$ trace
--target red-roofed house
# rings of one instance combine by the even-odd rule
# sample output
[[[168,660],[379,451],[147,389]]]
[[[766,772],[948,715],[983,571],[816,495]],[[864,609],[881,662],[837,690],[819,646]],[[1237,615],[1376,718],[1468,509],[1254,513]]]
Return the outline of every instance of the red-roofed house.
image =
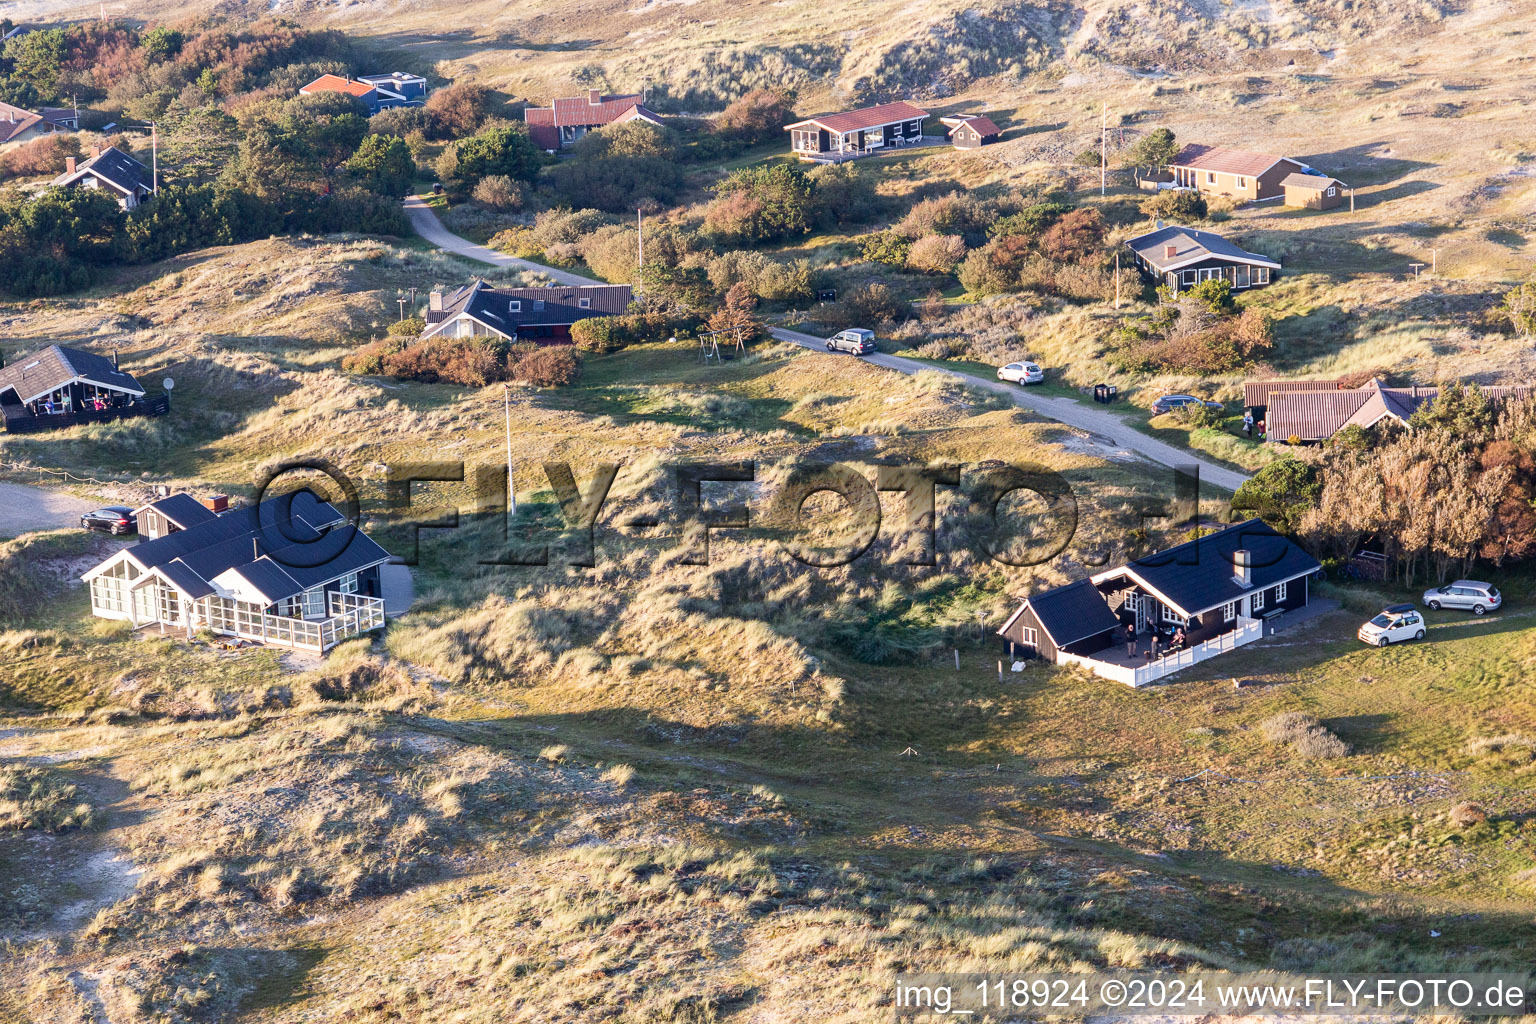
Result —
[[[1206,195],[1224,195],[1246,200],[1264,200],[1283,197],[1284,193],[1282,182],[1291,174],[1308,170],[1306,165],[1294,159],[1238,149],[1193,144],[1185,146],[1169,165],[1175,187],[1193,188]]]
[[[980,115],[964,115],[940,118],[941,123],[949,128],[949,137],[953,146],[958,149],[973,149],[998,141],[1002,131],[990,118]]]
[[[538,148],[551,152],[571,146],[589,131],[608,125],[637,119],[658,125],[662,124],[660,117],[644,105],[645,94],[606,96],[597,90],[590,90],[585,97],[556,98],[548,108],[525,108],[524,115],[530,138]]]
[[[370,81],[355,80],[332,74],[325,74],[299,89],[301,96],[329,92],[345,93],[361,101],[368,109],[370,115],[385,109],[404,106],[422,104],[420,99],[409,99],[404,95]]]
[[[820,115],[786,126],[785,130],[791,132],[792,152],[803,160],[836,161],[870,154],[888,148],[921,143],[923,139],[923,122],[928,113],[905,100],[846,112]]]
[[[6,103],[0,102],[0,146],[15,143],[27,142],[44,135],[62,131],[78,131],[78,112],[67,109],[45,109],[40,114]]]

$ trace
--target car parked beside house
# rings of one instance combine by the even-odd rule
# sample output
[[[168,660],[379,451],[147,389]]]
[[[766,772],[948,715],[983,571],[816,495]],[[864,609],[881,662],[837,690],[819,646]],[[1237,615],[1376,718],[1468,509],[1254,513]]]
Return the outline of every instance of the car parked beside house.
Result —
[[[1431,609],[1468,609],[1475,615],[1481,615],[1490,610],[1496,610],[1502,605],[1502,596],[1494,586],[1485,582],[1466,580],[1457,580],[1451,584],[1426,590],[1423,596],[1423,603]]]
[[[1172,412],[1178,409],[1195,406],[1200,406],[1217,411],[1221,411],[1225,408],[1220,402],[1202,400],[1197,397],[1185,394],[1172,394],[1162,396],[1154,401],[1150,409],[1154,416]]]
[[[1368,644],[1385,647],[1390,643],[1412,639],[1423,639],[1426,634],[1423,616],[1412,604],[1399,604],[1386,607],[1383,611],[1359,628],[1357,635],[1360,640]]]
[[[80,524],[83,529],[94,531],[104,531],[116,536],[124,535],[136,532],[136,518],[132,509],[121,505],[114,505],[101,507],[81,515]]]

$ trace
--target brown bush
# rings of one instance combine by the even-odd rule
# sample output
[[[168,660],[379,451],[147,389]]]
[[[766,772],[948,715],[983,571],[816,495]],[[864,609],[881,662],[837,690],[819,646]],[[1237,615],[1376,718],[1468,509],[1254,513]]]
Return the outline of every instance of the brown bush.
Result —
[[[57,133],[44,136],[10,151],[0,156],[0,177],[11,178],[61,174],[65,171],[67,157],[80,157],[80,146],[77,138],[73,134]]]
[[[1045,256],[1060,263],[1080,262],[1094,255],[1100,248],[1103,242],[1104,228],[1102,217],[1096,209],[1076,209],[1066,214],[1041,236],[1040,249]]]
[[[1489,815],[1484,808],[1474,802],[1461,802],[1451,808],[1449,814],[1449,821],[1458,828],[1465,830],[1488,820]]]
[[[538,348],[521,357],[515,364],[514,373],[515,379],[542,387],[555,387],[569,385],[579,378],[581,370],[581,360],[579,354],[571,346],[549,346]]]
[[[966,247],[962,236],[954,234],[946,235],[933,234],[923,236],[914,241],[907,257],[908,266],[919,271],[941,274],[951,274],[966,256]]]
[[[492,97],[489,89],[480,85],[461,83],[441,89],[431,94],[425,102],[425,108],[432,113],[434,132],[441,138],[458,138],[473,135],[488,115]]]

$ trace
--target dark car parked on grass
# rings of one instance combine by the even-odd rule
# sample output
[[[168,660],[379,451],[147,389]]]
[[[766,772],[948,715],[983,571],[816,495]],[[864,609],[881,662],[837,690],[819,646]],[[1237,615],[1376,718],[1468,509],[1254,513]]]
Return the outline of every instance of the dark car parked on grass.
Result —
[[[1173,394],[1160,397],[1151,405],[1151,412],[1155,415],[1161,415],[1181,408],[1202,405],[1206,408],[1219,411],[1223,410],[1224,406],[1218,402],[1202,400],[1194,396],[1183,394]]]
[[[104,506],[82,515],[80,522],[82,527],[88,530],[100,530],[116,535],[124,535],[136,532],[136,519],[131,508],[124,506]]]

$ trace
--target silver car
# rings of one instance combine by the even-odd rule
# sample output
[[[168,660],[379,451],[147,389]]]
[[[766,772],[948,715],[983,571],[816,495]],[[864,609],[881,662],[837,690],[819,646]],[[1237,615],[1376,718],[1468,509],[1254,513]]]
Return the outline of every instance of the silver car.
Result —
[[[866,329],[847,329],[826,340],[825,344],[828,351],[838,351],[847,352],[857,355],[864,355],[876,351],[875,336],[873,331]]]
[[[1502,597],[1495,587],[1485,582],[1466,580],[1457,580],[1451,584],[1425,591],[1422,602],[1430,609],[1463,609],[1472,611],[1476,615],[1481,615],[1490,610],[1496,610],[1501,606]]]

